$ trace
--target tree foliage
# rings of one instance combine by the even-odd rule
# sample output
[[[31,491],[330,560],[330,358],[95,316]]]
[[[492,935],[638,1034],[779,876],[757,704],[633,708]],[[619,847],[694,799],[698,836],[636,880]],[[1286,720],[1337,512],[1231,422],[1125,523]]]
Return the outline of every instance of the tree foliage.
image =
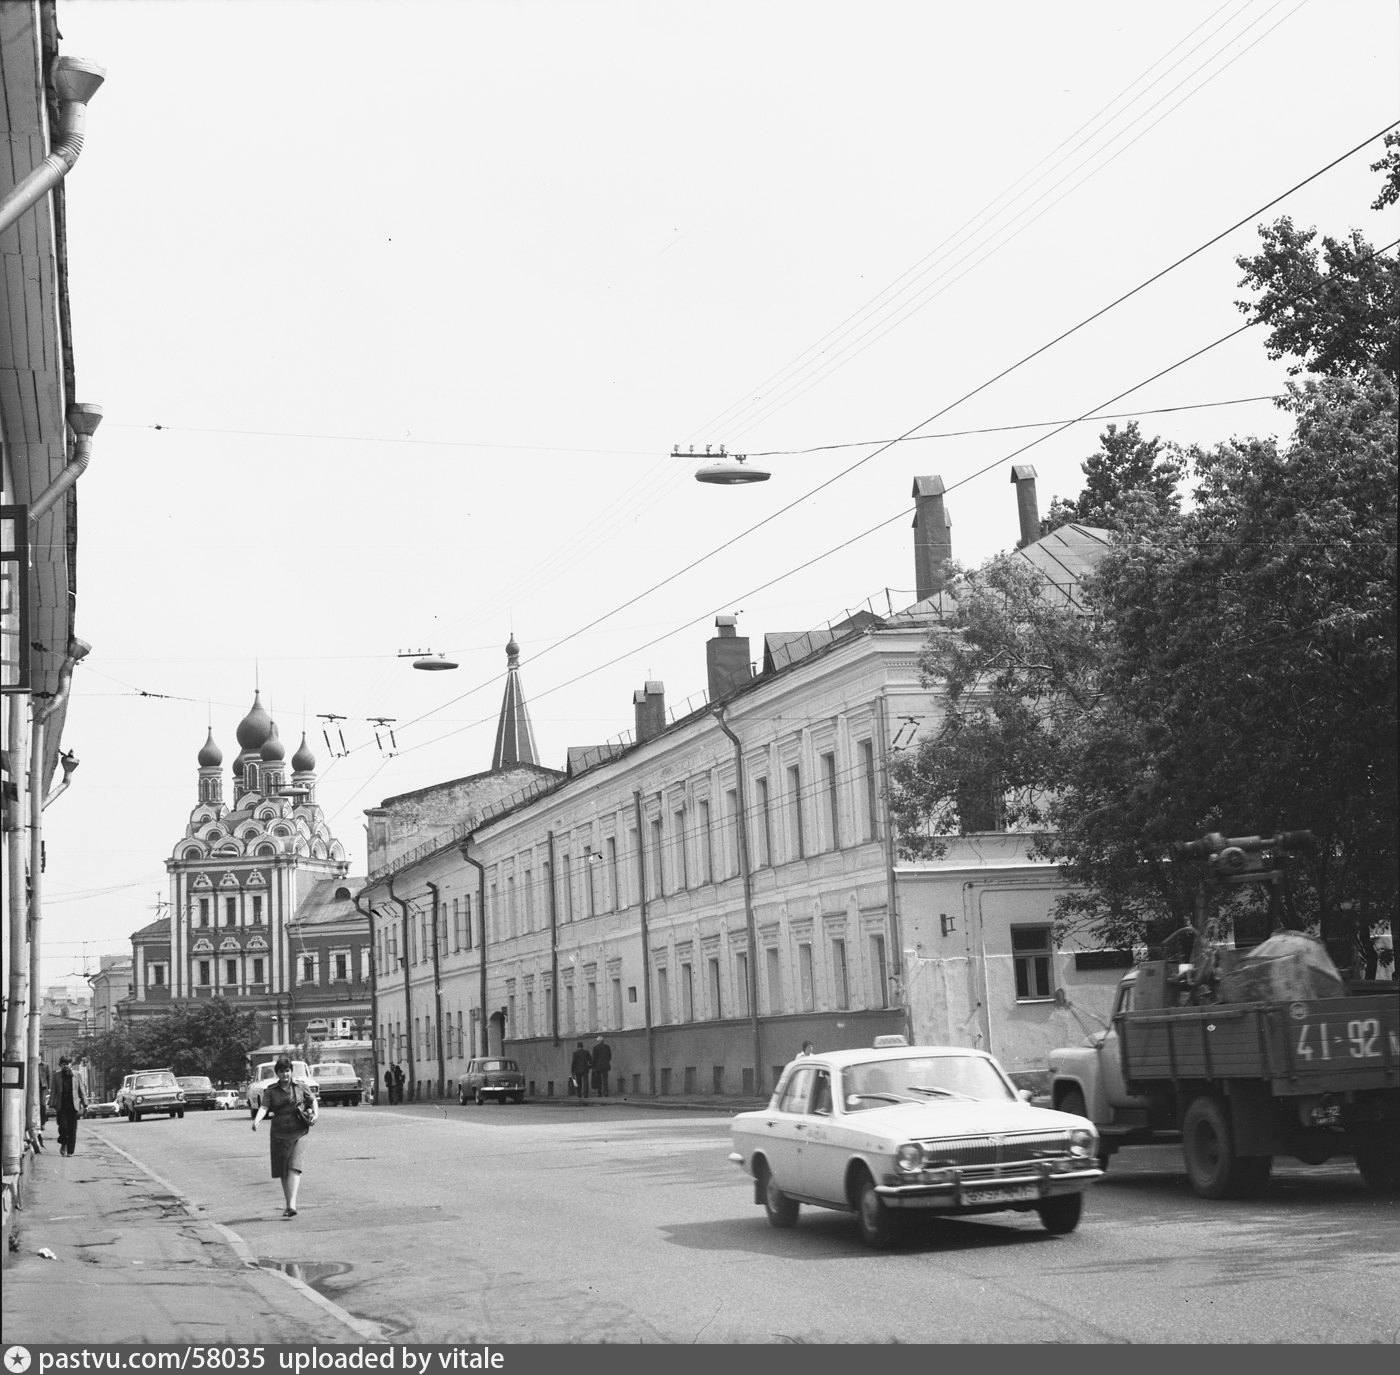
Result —
[[[170,1068],[178,1075],[205,1075],[217,1081],[239,1082],[247,1076],[246,1056],[257,1044],[256,1016],[251,1012],[240,1011],[225,998],[214,998],[172,1007],[168,1013],[128,1026],[121,1026],[108,1033],[80,1040],[76,1053],[98,1068],[109,1081],[141,1068]]]
[[[1185,464],[1175,449],[1165,446],[1157,436],[1147,440],[1141,435],[1137,421],[1131,421],[1121,430],[1113,423],[1100,436],[1101,448],[1081,464],[1086,484],[1076,500],[1052,499],[1048,516],[1042,519],[1039,533],[1043,535],[1066,524],[1075,523],[1092,527],[1114,529],[1121,525],[1126,502],[1144,495],[1166,512],[1179,509],[1178,487],[1185,472]]]

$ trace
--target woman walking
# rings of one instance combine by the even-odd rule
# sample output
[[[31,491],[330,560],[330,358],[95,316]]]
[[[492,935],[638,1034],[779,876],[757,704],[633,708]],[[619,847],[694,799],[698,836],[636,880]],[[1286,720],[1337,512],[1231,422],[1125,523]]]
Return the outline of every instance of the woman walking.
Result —
[[[285,1055],[275,1062],[277,1081],[264,1091],[258,1111],[252,1122],[252,1130],[256,1132],[258,1122],[265,1117],[271,1119],[270,1136],[271,1176],[281,1180],[285,1201],[284,1218],[297,1216],[297,1198],[302,1172],[307,1138],[316,1114],[316,1103],[310,1089],[292,1082],[292,1063]]]

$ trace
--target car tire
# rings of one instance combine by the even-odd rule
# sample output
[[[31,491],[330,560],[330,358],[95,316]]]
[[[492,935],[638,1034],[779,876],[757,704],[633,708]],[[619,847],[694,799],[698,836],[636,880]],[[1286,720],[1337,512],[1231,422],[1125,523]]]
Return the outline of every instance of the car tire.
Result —
[[[350,1101],[350,1105],[358,1107],[361,1103],[361,1094],[357,1093],[353,1095]]]
[[[477,1106],[483,1106],[486,1100],[483,1095],[481,1088],[478,1087],[474,1093],[474,1101]]]
[[[1063,1235],[1074,1231],[1080,1223],[1083,1207],[1083,1193],[1072,1193],[1047,1199],[1038,1205],[1036,1211],[1045,1230],[1053,1235]]]
[[[874,1180],[866,1173],[861,1176],[857,1191],[857,1216],[862,1237],[866,1244],[875,1249],[888,1249],[898,1241],[903,1231],[903,1220],[894,1213],[877,1194]]]
[[[784,1229],[794,1227],[799,1217],[800,1205],[784,1193],[777,1185],[768,1167],[764,1165],[759,1179],[765,1212],[769,1222],[775,1228]]]
[[[458,1096],[459,1104],[465,1107],[468,1103],[468,1098],[467,1093],[464,1087],[459,1087]]]
[[[1183,1123],[1183,1154],[1192,1188],[1201,1197],[1216,1199],[1253,1197],[1266,1189],[1272,1165],[1271,1156],[1240,1156],[1235,1153],[1233,1133],[1225,1103],[1218,1096],[1206,1094],[1193,1099],[1187,1109]]]

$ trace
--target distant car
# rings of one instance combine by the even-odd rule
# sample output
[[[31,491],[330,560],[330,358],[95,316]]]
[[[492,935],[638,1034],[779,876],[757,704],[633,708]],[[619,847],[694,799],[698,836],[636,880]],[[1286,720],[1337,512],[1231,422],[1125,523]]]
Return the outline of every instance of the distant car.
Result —
[[[114,1100],[110,1102],[89,1102],[84,1115],[87,1118],[102,1118],[115,1117],[119,1115],[119,1106]]]
[[[246,1105],[246,1101],[238,1091],[231,1089],[219,1089],[214,1096],[214,1109],[219,1110],[233,1110]]]
[[[185,1109],[184,1094],[170,1068],[135,1072],[126,1076],[115,1098],[119,1113],[135,1124],[144,1115],[163,1112],[172,1118],[183,1118]]]
[[[260,1107],[264,1089],[278,1081],[273,1061],[258,1066],[247,1090],[247,1104],[251,1118],[256,1116]],[[292,1060],[292,1082],[302,1084],[311,1089],[314,1096],[319,1096],[320,1088],[312,1076],[308,1064],[303,1060]]]
[[[202,1076],[178,1076],[178,1082],[184,1093],[186,1108],[193,1110],[207,1111],[214,1109],[216,1092],[210,1078]]]
[[[508,1058],[487,1057],[470,1060],[459,1082],[459,1102],[464,1105],[471,1101],[480,1104],[492,1098],[499,1100],[508,1098],[515,1103],[523,1102],[525,1095],[525,1079],[516,1061]]]
[[[1097,1130],[1083,1117],[1030,1106],[991,1055],[972,1049],[880,1044],[897,1038],[880,1038],[876,1048],[805,1056],[786,1066],[767,1109],[739,1113],[731,1122],[732,1160],[753,1179],[754,1201],[762,1204],[773,1227],[793,1227],[802,1203],[855,1213],[865,1242],[880,1249],[894,1243],[915,1210],[941,1217],[1034,1210],[1047,1231],[1070,1233],[1080,1221],[1084,1190],[1101,1176]]]
[[[324,1104],[342,1103],[353,1106],[361,1102],[363,1090],[362,1082],[350,1063],[335,1061],[324,1061],[311,1066],[311,1074],[314,1082],[318,1085],[320,1102]]]

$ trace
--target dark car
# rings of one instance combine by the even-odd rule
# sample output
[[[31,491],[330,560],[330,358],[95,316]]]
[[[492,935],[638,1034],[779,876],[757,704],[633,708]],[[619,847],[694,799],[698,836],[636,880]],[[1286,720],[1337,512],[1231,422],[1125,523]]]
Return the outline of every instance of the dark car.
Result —
[[[205,1111],[216,1109],[216,1090],[208,1077],[198,1076],[181,1076],[176,1080],[183,1091],[187,1109]]]
[[[499,1100],[508,1098],[515,1103],[523,1102],[525,1094],[525,1079],[515,1060],[501,1057],[485,1057],[470,1060],[459,1084],[459,1102],[464,1105],[469,1102],[483,1103],[492,1098]]]

